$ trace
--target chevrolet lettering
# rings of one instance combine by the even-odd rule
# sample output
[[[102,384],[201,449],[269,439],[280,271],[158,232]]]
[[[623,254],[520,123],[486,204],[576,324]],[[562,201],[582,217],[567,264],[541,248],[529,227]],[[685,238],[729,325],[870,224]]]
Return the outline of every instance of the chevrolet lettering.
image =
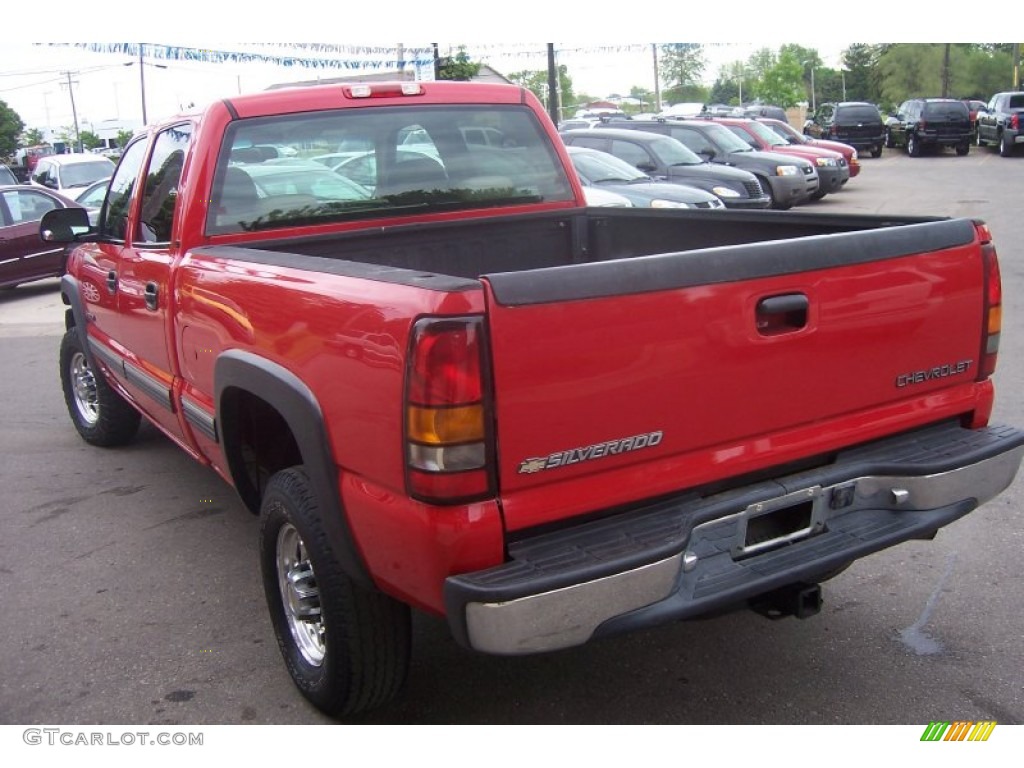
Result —
[[[900,375],[896,380],[896,388],[902,388],[914,384],[918,384],[959,375],[968,371],[973,364],[973,360],[963,360],[958,362]]]

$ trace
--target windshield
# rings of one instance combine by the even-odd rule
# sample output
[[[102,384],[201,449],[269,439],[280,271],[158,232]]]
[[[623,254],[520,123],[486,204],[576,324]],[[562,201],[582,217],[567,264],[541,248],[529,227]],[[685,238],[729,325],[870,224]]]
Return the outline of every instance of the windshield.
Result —
[[[226,134],[213,186],[207,222],[208,233],[231,233],[363,218],[402,216],[437,211],[573,200],[570,182],[548,137],[529,108],[522,106],[480,106],[416,105],[294,114],[234,121]]]
[[[61,188],[84,187],[94,182],[112,175],[115,166],[109,159],[98,159],[94,161],[89,161],[61,166],[59,172]]]
[[[570,156],[574,166],[579,174],[595,184],[606,182],[625,182],[650,179],[647,175],[617,157],[596,151],[571,151]]]

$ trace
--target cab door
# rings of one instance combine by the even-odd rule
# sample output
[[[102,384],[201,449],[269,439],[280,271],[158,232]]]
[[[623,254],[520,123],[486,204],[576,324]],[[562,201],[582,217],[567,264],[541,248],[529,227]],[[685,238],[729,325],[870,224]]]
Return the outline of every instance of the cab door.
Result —
[[[152,149],[139,181],[140,189],[128,226],[128,235],[117,266],[117,341],[124,356],[124,377],[126,386],[142,410],[170,436],[182,441],[183,429],[176,410],[173,392],[178,370],[169,341],[172,302],[171,267],[175,252],[172,247],[179,186],[192,130],[191,124],[184,123],[163,130],[155,135],[151,143]]]

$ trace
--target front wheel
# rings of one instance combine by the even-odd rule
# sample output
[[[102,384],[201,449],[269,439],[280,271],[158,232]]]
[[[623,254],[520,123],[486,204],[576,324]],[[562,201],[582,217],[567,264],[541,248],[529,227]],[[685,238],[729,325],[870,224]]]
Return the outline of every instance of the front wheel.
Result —
[[[961,144],[957,145],[955,151],[958,156],[965,156],[969,154],[970,146],[969,142],[964,142]]]
[[[60,371],[62,387],[68,412],[77,431],[86,442],[92,445],[110,447],[128,444],[136,435],[141,418],[139,412],[110,387],[101,373],[93,370],[86,355],[78,332],[73,328],[65,333],[60,346]]]
[[[295,467],[275,473],[270,480],[261,506],[259,551],[265,594],[279,648],[295,685],[310,702],[326,713],[340,718],[384,705],[396,696],[407,676],[411,643],[411,613],[409,607],[379,592],[361,588],[348,577],[333,554],[321,522],[321,511],[304,468]]]

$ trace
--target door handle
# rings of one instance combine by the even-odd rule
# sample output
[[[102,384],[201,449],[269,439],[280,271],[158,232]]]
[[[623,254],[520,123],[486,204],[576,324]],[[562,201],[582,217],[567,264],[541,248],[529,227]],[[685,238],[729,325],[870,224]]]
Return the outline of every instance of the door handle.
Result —
[[[799,293],[793,293],[763,298],[757,303],[755,320],[758,333],[764,336],[771,336],[799,331],[807,326],[809,306],[809,300],[806,295]]]
[[[117,275],[116,271],[112,270],[107,273],[106,283],[108,292],[112,294],[116,293],[117,289]]]
[[[158,309],[159,301],[159,290],[157,284],[154,282],[150,282],[146,284],[144,294],[146,307],[151,311],[155,311]]]

